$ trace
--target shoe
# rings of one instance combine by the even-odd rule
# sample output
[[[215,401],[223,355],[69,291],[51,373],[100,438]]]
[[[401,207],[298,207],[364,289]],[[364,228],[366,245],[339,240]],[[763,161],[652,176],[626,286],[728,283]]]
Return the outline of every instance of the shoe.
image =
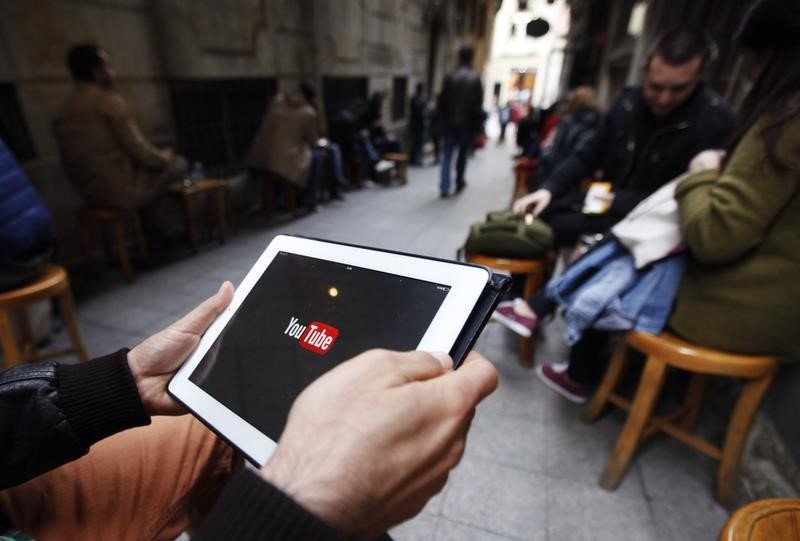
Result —
[[[440,198],[442,199],[446,199],[450,197],[450,196],[449,192],[445,191],[441,191],[440,194]]]
[[[590,393],[590,387],[586,385],[574,382],[569,377],[566,368],[561,365],[567,365],[567,363],[560,363],[556,364],[541,364],[536,367],[536,375],[545,385],[563,397],[575,403],[583,404],[588,400]]]
[[[332,193],[330,196],[332,200],[343,201],[344,201],[345,198],[344,197],[341,193],[337,192],[336,193]]]
[[[531,336],[538,324],[538,319],[522,315],[515,311],[515,306],[521,302],[526,302],[521,299],[516,299],[513,301],[509,301],[499,304],[492,317],[497,321],[516,333],[527,338]]]
[[[467,185],[466,182],[464,182],[462,183],[457,185],[455,190],[455,194],[459,194],[465,189]]]

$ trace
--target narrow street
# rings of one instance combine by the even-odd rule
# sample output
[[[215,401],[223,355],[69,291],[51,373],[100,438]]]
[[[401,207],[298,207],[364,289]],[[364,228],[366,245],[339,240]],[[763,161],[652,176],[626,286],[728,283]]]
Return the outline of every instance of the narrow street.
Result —
[[[463,462],[452,474],[446,487],[419,516],[391,532],[397,541],[530,540],[696,540],[716,538],[728,514],[713,502],[712,491],[715,472],[712,461],[665,438],[656,438],[644,447],[617,491],[609,493],[598,486],[598,480],[624,417],[613,412],[591,427],[580,422],[580,407],[562,400],[538,382],[532,370],[520,367],[517,360],[518,337],[497,324],[490,322],[476,347],[495,363],[501,378],[500,388],[477,410]],[[499,146],[492,140],[469,163],[466,191],[454,198],[438,199],[438,167],[410,168],[407,186],[373,187],[347,193],[345,202],[328,203],[318,212],[290,221],[282,214],[268,223],[259,218],[250,220],[222,246],[207,242],[198,254],[149,270],[137,269],[137,279],[126,285],[112,267],[103,268],[92,280],[101,285],[79,287],[78,310],[81,331],[93,356],[133,345],[176,319],[219,287],[221,279],[239,282],[271,238],[278,233],[292,233],[452,259],[465,238],[469,224],[481,220],[486,211],[504,208],[509,202],[513,181],[511,144]],[[536,355],[538,362],[557,361],[563,353],[557,323],[546,327]]]

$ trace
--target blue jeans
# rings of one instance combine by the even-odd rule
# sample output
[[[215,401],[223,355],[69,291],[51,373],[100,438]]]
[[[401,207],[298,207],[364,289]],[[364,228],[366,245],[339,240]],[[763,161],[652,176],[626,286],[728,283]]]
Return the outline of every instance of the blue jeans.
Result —
[[[454,149],[458,148],[458,154],[456,162],[456,187],[459,188],[465,184],[464,177],[466,167],[467,157],[472,145],[473,132],[468,129],[451,127],[446,130],[444,140],[444,146],[442,160],[440,188],[441,192],[448,192],[450,187],[451,163],[452,156]]]

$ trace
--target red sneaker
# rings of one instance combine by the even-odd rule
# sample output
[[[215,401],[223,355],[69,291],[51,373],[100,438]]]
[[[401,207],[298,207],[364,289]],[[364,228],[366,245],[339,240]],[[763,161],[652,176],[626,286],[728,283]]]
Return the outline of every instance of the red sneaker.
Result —
[[[536,367],[536,374],[543,383],[552,390],[569,400],[576,403],[585,403],[589,398],[591,391],[589,386],[572,381],[563,367],[561,362],[558,364],[541,364]]]
[[[530,337],[537,326],[538,322],[537,318],[533,318],[517,313],[514,308],[519,302],[525,302],[521,299],[516,299],[513,301],[508,301],[500,303],[494,312],[492,318],[516,333],[524,337]]]

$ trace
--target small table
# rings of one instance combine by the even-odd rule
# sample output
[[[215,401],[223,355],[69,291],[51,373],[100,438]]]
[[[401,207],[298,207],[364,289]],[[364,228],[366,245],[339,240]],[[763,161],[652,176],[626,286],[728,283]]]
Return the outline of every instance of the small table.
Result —
[[[387,153],[383,155],[383,159],[390,161],[395,163],[397,170],[397,176],[401,184],[407,184],[407,168],[409,160],[408,154],[402,153]]]
[[[192,185],[186,185],[181,181],[176,182],[169,186],[167,193],[180,199],[186,223],[188,237],[193,252],[198,253],[198,239],[197,228],[191,208],[191,200],[203,194],[208,195],[210,213],[209,219],[212,231],[215,224],[219,234],[219,242],[223,244],[225,240],[226,220],[227,198],[231,188],[230,184],[225,180],[207,179],[193,180]],[[233,214],[231,213],[231,219],[234,229],[236,227]]]

